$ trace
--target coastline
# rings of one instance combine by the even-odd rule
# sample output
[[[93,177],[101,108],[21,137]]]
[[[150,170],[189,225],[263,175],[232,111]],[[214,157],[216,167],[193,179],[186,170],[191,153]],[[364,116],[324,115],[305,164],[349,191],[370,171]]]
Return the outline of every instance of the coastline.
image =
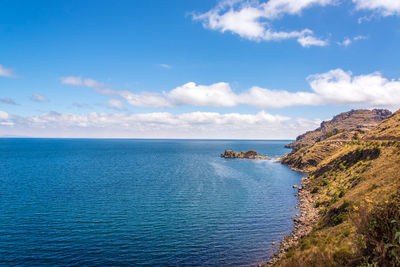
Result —
[[[309,176],[306,177],[302,178],[302,182],[298,189],[297,198],[298,196],[298,203],[296,207],[299,209],[300,213],[295,215],[297,216],[294,219],[294,228],[292,232],[287,236],[283,238],[280,242],[278,252],[275,253],[268,262],[263,265],[260,264],[259,266],[272,266],[281,259],[282,259],[287,252],[289,248],[298,244],[301,238],[309,234],[312,230],[319,218],[318,210],[315,206],[316,199],[313,199],[309,186]],[[292,170],[305,173],[304,172],[298,169],[291,168]]]

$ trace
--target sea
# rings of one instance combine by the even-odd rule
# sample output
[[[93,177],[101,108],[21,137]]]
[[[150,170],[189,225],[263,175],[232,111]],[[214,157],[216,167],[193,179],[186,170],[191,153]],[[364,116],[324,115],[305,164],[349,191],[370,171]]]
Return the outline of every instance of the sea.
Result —
[[[269,259],[277,248],[277,243],[293,229],[293,218],[297,212],[294,184],[300,185],[302,175],[273,160],[225,159],[219,156],[226,149],[241,151],[253,150],[272,157],[290,152],[283,146],[291,141],[205,140],[148,140],[126,139],[39,139],[5,138],[0,140],[0,265],[11,266],[254,266]]]

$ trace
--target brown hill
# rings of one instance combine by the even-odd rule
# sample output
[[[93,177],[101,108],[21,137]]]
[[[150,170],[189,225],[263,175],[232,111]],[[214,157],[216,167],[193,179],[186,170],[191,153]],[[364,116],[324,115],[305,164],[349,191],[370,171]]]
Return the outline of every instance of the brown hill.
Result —
[[[294,234],[295,238],[289,239],[291,245],[279,260],[272,264],[276,266],[400,266],[400,153],[400,111],[397,111],[373,128],[364,133],[359,132],[356,125],[348,128],[354,130],[346,131],[294,151],[284,158],[283,162],[288,165],[309,172],[299,191],[300,207],[303,205],[301,199],[306,196],[315,208],[302,210],[301,218],[306,221],[308,214],[318,213],[319,217],[313,225],[312,230],[305,235]],[[302,225],[298,224],[295,229],[302,229]]]
[[[362,133],[371,129],[374,127],[388,116],[392,114],[389,110],[381,109],[375,109],[373,110],[353,110],[339,114],[332,118],[331,120],[322,122],[319,128],[315,129],[297,137],[295,142],[291,143],[286,147],[296,149],[314,144],[314,143],[325,139],[331,136],[344,131],[352,131],[356,130]]]

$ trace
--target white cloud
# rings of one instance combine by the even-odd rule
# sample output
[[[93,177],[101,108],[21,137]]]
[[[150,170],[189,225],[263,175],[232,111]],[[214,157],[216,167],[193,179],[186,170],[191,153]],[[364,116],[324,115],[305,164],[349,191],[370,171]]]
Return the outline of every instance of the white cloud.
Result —
[[[400,15],[400,1],[396,0],[353,0],[353,4],[354,2],[356,6],[356,9],[361,10],[361,9],[374,11],[384,16],[396,15]]]
[[[42,103],[45,102],[49,102],[49,99],[45,96],[35,93],[29,98],[33,101]]]
[[[197,85],[192,82],[190,82],[174,89],[167,94],[167,98],[176,105],[208,106],[223,107],[231,107],[237,105],[237,97],[231,89],[229,84],[224,82],[213,84],[209,86],[201,85]]]
[[[345,47],[349,46],[352,42],[352,40],[346,37],[342,42],[338,42],[337,44],[341,46],[345,46]]]
[[[9,114],[7,112],[3,111],[0,110],[0,121],[7,120],[9,119]]]
[[[136,94],[129,91],[122,91],[114,90],[113,89],[112,94],[117,95],[121,97],[127,101],[130,105],[139,107],[150,108],[164,108],[173,107],[174,105],[167,99],[164,96],[157,93],[153,93],[143,92],[139,94]]]
[[[321,120],[297,118],[293,119],[283,116],[270,114],[262,111],[255,114],[248,114],[230,113],[224,114],[212,112],[195,112],[179,114],[174,114],[165,112],[133,114],[119,113],[100,113],[92,112],[85,114],[63,114],[52,112],[36,116],[21,117],[13,116],[10,122],[13,126],[8,128],[4,125],[0,125],[1,132],[10,135],[20,135],[40,137],[93,137],[160,138],[248,138],[252,139],[287,138],[293,138],[303,132],[317,127]]]
[[[137,94],[129,91],[123,91],[104,88],[99,92],[119,97],[123,99],[133,106],[149,108],[170,108],[185,105],[200,107],[232,107],[240,105],[248,105],[263,109],[268,108],[278,108],[294,106],[342,105],[347,105],[357,107],[377,107],[400,108],[400,80],[389,80],[385,78],[378,72],[365,75],[354,76],[351,72],[346,72],[340,69],[335,69],[322,74],[310,75],[307,79],[310,85],[311,91],[308,92],[304,91],[290,92],[285,90],[273,90],[255,86],[239,93],[234,92],[228,83],[222,82],[209,85],[199,85],[193,82],[189,82],[170,91],[161,93],[142,92]],[[81,83],[81,85],[97,85],[102,83],[89,79],[84,79],[93,81],[90,83]],[[364,38],[365,37],[356,37],[352,39]]]
[[[340,69],[336,69],[322,74],[311,75],[308,79],[311,87],[314,92],[322,101],[322,103],[331,104],[372,107],[386,107],[396,109],[400,107],[400,80],[389,80],[386,78],[382,77],[382,74],[378,72],[365,75],[353,76],[351,72],[346,72]]]
[[[78,86],[83,85],[83,83],[82,78],[78,77],[70,76],[66,76],[68,77],[61,77],[60,79],[62,84],[73,85]]]
[[[207,106],[230,107],[242,104],[253,106],[260,108],[279,108],[291,106],[345,105],[357,107],[385,107],[395,109],[400,108],[400,80],[389,80],[383,77],[381,73],[375,73],[364,75],[355,76],[350,72],[346,72],[340,69],[336,69],[322,74],[311,75],[307,79],[312,90],[311,92],[300,91],[296,92],[290,92],[283,90],[273,90],[257,87],[253,87],[241,93],[234,93],[228,83],[219,83],[206,86],[189,83],[164,94],[167,99],[176,105]]]
[[[67,76],[65,77],[61,77],[60,80],[62,84],[77,86],[83,86],[90,87],[100,92],[105,92],[107,91],[106,86],[104,83],[97,82],[96,80],[89,78],[84,78],[72,76]]]
[[[357,36],[356,36],[352,39],[355,41],[368,39],[368,37],[367,36],[359,35]]]
[[[296,92],[294,93],[283,90],[274,90],[266,89],[258,87],[253,87],[246,92],[242,93],[238,95],[238,103],[243,104],[254,106],[260,108],[279,108],[291,106],[317,105],[321,105],[321,99],[316,94],[307,92]]]
[[[13,70],[7,68],[0,64],[0,76],[6,77],[13,78],[17,77],[14,72]]]
[[[389,80],[383,77],[381,73],[374,73],[365,75],[353,76],[351,72],[346,72],[340,69],[336,69],[322,74],[310,75],[307,79],[310,85],[311,91],[303,91],[291,92],[284,90],[273,90],[255,86],[239,93],[234,92],[228,83],[222,82],[209,85],[198,85],[191,81],[168,92],[158,93],[144,92],[136,94],[129,91],[123,91],[104,88],[99,92],[120,97],[133,106],[149,108],[170,108],[185,105],[200,107],[202,106],[223,107],[232,107],[240,105],[248,105],[263,109],[268,108],[279,108],[293,106],[343,105],[347,105],[357,107],[375,107],[400,108],[400,80]],[[93,80],[91,84],[103,84]]]
[[[109,107],[120,110],[124,109],[124,105],[120,100],[114,99],[112,99],[107,102],[108,107]]]
[[[253,87],[241,93],[234,93],[228,83],[218,83],[207,86],[193,83],[188,83],[169,92],[164,93],[164,100],[170,103],[171,106],[187,105],[196,106],[233,107],[241,104],[263,108],[279,108],[293,106],[341,105],[348,105],[358,107],[377,107],[400,108],[400,80],[389,80],[385,78],[379,73],[374,73],[366,75],[353,76],[351,72],[346,72],[340,69],[336,69],[322,74],[311,75],[307,79],[312,90],[311,92],[300,91],[296,92],[291,92],[283,90],[274,90],[257,87]]]
[[[100,93],[108,95],[120,97],[126,100],[130,105],[139,107],[152,108],[162,108],[171,107],[174,105],[160,94],[144,92],[137,94],[124,90],[115,90],[111,89],[105,84],[89,78],[84,78],[71,76],[59,78],[63,84],[78,86],[85,86],[91,88]]]
[[[326,40],[322,40],[315,37],[311,35],[300,35],[297,40],[303,47],[318,46],[326,46],[330,43]]]
[[[312,6],[323,6],[335,4],[336,1],[330,0],[303,0],[299,1],[287,0],[270,0],[263,4],[264,12],[266,17],[271,19],[279,17],[286,14],[294,15],[295,14],[301,14],[302,10],[308,8]]]
[[[367,37],[365,36],[360,35],[356,36],[352,38],[350,38],[346,37],[343,41],[339,42],[336,43],[340,46],[344,46],[346,47],[353,43],[355,41],[357,41],[367,39]]]
[[[251,1],[242,1],[222,1],[214,8],[204,14],[194,15],[193,18],[202,22],[204,27],[222,32],[229,31],[249,40],[262,41],[277,41],[295,38],[303,47],[318,46],[324,46],[328,45],[328,41],[315,37],[310,29],[305,29],[298,31],[273,31],[269,22],[286,14],[293,15],[300,14],[303,9],[318,5],[323,6],[336,3],[332,0],[304,0],[300,1],[284,0],[271,0],[267,2]]]

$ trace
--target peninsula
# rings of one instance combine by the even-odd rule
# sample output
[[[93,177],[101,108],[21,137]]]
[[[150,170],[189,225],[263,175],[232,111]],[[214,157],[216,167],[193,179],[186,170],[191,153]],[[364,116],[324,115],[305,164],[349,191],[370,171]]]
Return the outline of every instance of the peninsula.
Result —
[[[296,170],[308,173],[298,191],[301,214],[295,221],[295,231],[281,243],[280,249],[272,260],[266,265],[281,266],[400,266],[400,126],[400,110],[393,114],[386,110],[353,110],[335,116],[332,120],[322,123],[319,128],[298,137],[297,141],[287,146],[294,149],[280,161]]]

